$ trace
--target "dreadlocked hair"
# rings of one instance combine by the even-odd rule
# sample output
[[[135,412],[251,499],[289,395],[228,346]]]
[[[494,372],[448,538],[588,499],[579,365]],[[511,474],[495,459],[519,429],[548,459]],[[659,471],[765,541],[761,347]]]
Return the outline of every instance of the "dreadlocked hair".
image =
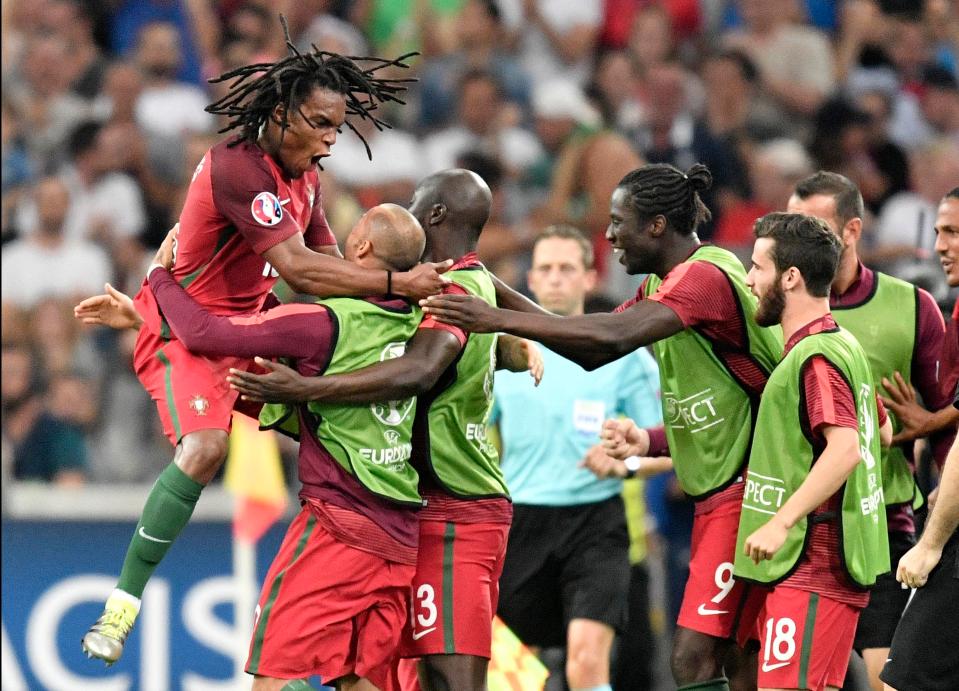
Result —
[[[629,195],[632,206],[641,218],[650,218],[657,215],[665,216],[668,226],[681,235],[691,235],[699,224],[711,218],[711,214],[698,194],[712,186],[712,175],[704,164],[695,164],[685,174],[671,164],[648,164],[632,171],[622,178],[617,186],[626,190]]]
[[[410,68],[404,61],[420,53],[411,52],[392,60],[369,57],[349,57],[320,50],[313,43],[311,52],[301,53],[291,41],[286,19],[280,15],[289,55],[275,63],[259,63],[240,67],[209,80],[210,84],[234,80],[225,96],[205,108],[206,112],[228,117],[228,122],[218,133],[239,129],[241,133],[229,146],[246,141],[255,142],[263,125],[267,122],[278,104],[284,104],[284,116],[280,124],[284,131],[289,125],[289,113],[295,110],[303,114],[299,107],[315,88],[321,87],[343,95],[346,100],[346,115],[368,119],[381,131],[393,126],[373,115],[379,105],[390,101],[405,104],[399,97],[415,79],[395,79],[379,77],[377,73],[390,67]],[[372,153],[367,141],[347,118],[346,124],[364,144],[368,156],[372,161]]]

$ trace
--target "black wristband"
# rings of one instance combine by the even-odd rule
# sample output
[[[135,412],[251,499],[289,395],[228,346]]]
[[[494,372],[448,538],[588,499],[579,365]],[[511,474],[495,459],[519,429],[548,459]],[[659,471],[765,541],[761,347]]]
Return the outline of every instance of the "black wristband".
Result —
[[[387,285],[386,296],[385,294],[386,299],[392,299],[394,296],[392,290],[392,271],[387,270]]]

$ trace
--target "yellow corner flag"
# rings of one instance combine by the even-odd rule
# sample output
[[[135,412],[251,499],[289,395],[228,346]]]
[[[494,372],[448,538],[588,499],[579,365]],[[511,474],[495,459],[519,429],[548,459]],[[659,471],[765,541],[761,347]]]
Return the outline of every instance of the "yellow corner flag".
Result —
[[[260,431],[257,422],[243,414],[234,414],[224,484],[236,497],[233,527],[234,535],[254,544],[286,510],[287,492],[278,448],[274,432]]]
[[[488,670],[487,682],[489,691],[541,691],[548,676],[548,670],[542,663],[498,617],[494,617],[492,627],[492,654]]]

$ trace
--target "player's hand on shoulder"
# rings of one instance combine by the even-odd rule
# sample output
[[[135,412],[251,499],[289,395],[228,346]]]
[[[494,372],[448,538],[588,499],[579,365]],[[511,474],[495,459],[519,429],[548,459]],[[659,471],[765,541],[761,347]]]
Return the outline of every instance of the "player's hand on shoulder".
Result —
[[[243,399],[257,402],[278,403],[296,403],[307,402],[311,400],[308,380],[293,369],[282,364],[257,357],[254,361],[266,371],[262,375],[231,368],[227,380],[233,389],[238,391]]]
[[[926,584],[929,574],[941,559],[942,550],[931,547],[921,540],[900,559],[897,569],[896,579],[905,586],[912,588],[919,588]]]
[[[455,326],[470,332],[487,333],[501,330],[496,319],[497,309],[478,297],[468,295],[448,294],[446,295],[436,295],[420,301],[420,305],[425,313],[434,317],[439,321]]]
[[[177,237],[179,232],[179,223],[176,223],[167,234],[157,252],[151,265],[158,265],[168,269],[172,268],[175,262]]]
[[[395,293],[416,301],[440,293],[449,282],[442,274],[449,270],[453,263],[451,259],[441,262],[426,262],[419,264],[409,271],[394,274],[392,280],[393,284],[392,288]]]
[[[90,297],[85,299],[74,307],[74,316],[84,324],[107,326],[118,330],[129,329],[139,329],[143,320],[135,309],[131,298],[108,283],[105,286],[105,294]]]

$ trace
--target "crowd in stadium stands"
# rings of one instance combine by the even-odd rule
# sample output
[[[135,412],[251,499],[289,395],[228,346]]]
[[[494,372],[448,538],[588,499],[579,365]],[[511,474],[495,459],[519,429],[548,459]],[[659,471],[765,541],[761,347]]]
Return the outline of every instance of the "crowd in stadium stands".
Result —
[[[550,223],[571,222],[592,236],[602,280],[595,299],[618,302],[634,293],[637,283],[619,271],[607,271],[610,250],[604,238],[610,192],[621,176],[643,162],[670,162],[682,169],[703,161],[716,180],[706,197],[714,218],[700,236],[747,256],[756,217],[783,208],[796,181],[821,168],[843,173],[861,188],[868,211],[862,252],[867,263],[925,286],[945,305],[948,291],[933,255],[935,206],[959,178],[959,5],[939,0],[331,0],[18,0],[2,4],[2,352],[3,470],[5,477],[66,483],[150,480],[170,458],[151,402],[131,371],[132,335],[82,327],[70,315],[77,298],[101,292],[106,281],[133,295],[156,246],[175,222],[193,170],[223,123],[203,111],[226,87],[206,81],[236,66],[272,60],[286,53],[278,14],[284,12],[294,44],[345,53],[391,56],[416,49],[408,102],[383,114],[396,127],[377,133],[370,123],[359,124],[373,151],[372,163],[358,138],[344,130],[322,172],[323,199],[332,227],[342,240],[364,209],[381,202],[407,203],[418,179],[454,164],[476,170],[494,190],[494,212],[480,245],[480,257],[505,280],[523,290],[533,238]]]

